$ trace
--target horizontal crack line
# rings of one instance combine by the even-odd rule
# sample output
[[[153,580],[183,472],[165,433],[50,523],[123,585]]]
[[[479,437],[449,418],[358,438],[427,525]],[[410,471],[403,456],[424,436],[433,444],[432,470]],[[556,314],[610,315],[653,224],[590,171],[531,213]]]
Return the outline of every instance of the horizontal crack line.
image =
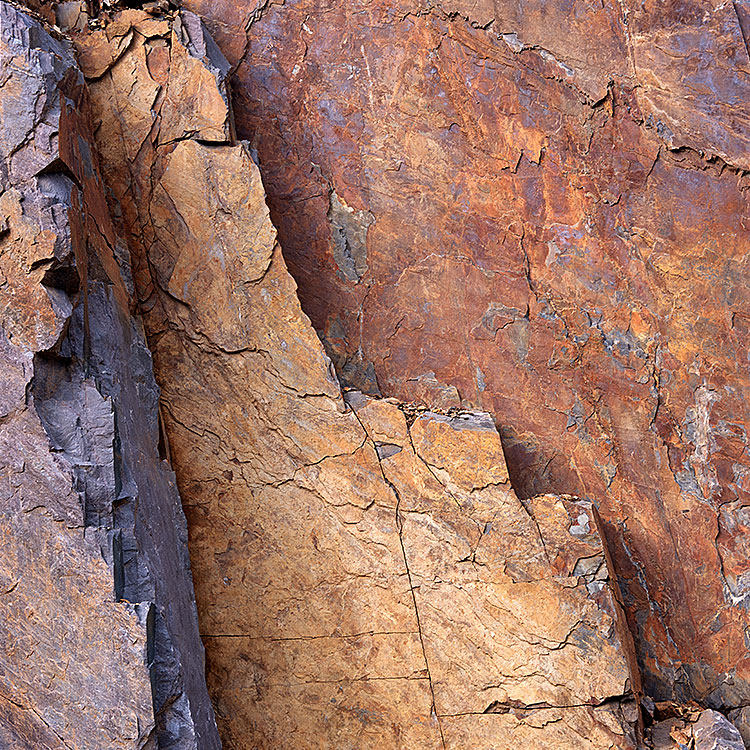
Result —
[[[374,677],[366,676],[364,677],[359,677],[331,679],[317,679],[295,683],[259,683],[264,688],[283,688],[302,687],[310,685],[323,684],[335,684],[358,683],[370,682],[403,681],[413,682],[428,681],[429,678],[425,676],[388,676]]]
[[[249,640],[258,640],[270,642],[279,642],[300,641],[330,639],[342,639],[384,635],[418,635],[417,631],[367,631],[350,634],[338,634],[322,635],[287,637],[257,636],[245,634],[235,634],[231,633],[227,634],[200,634],[204,638],[243,638]]]

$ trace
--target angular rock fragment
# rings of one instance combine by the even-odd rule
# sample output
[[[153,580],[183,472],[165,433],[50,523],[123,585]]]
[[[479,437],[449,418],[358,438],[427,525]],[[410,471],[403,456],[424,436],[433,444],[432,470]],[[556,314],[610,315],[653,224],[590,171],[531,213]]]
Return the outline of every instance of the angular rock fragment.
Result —
[[[728,718],[739,731],[745,745],[745,747],[750,747],[750,707],[743,707],[743,708],[732,711],[728,714]]]
[[[623,616],[608,577],[605,555],[592,506],[572,498],[541,496],[521,504],[509,484],[498,433],[487,415],[466,415],[448,418],[426,412],[409,427],[400,409],[388,402],[357,399],[352,405],[371,437],[402,449],[380,460],[384,475],[397,494],[401,535],[438,713],[445,727],[461,726],[460,735],[466,737],[466,715],[503,713],[501,736],[513,736],[512,717],[524,726],[535,710],[564,712],[573,705],[588,715],[588,729],[577,738],[593,742],[593,735],[619,726],[616,747],[635,747],[636,707],[626,699],[639,687],[632,684],[628,632],[617,627]],[[594,708],[620,695],[624,701],[602,709]],[[575,735],[575,721],[568,730],[570,743]]]
[[[658,722],[647,731],[647,746],[657,750],[743,750],[746,746],[738,729],[721,713],[709,709],[702,711],[693,707],[684,713],[682,718],[675,717]]]
[[[692,727],[695,750],[743,750],[745,746],[739,731],[719,712],[705,709]]]

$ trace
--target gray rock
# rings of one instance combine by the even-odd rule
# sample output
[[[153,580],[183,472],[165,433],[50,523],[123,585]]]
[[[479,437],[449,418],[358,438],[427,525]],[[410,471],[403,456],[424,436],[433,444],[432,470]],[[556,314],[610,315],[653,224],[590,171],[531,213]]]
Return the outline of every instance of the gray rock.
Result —
[[[693,726],[694,746],[696,750],[745,750],[745,746],[739,731],[727,718],[717,711],[709,709],[702,712],[700,716]]]
[[[67,44],[52,38],[38,22],[13,6],[0,0],[0,445],[0,748],[30,747],[213,750],[221,745],[204,679],[204,653],[199,634],[183,512],[172,471],[160,453],[159,394],[141,324],[131,313],[129,265],[108,216],[90,132],[86,87]]]

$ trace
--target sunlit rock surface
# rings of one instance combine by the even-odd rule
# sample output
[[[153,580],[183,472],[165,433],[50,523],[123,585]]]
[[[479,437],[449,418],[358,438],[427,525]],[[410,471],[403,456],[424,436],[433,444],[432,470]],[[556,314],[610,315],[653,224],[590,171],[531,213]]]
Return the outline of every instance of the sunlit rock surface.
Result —
[[[748,726],[745,383],[747,379],[746,255],[747,7],[735,5],[523,5],[512,2],[187,2],[184,10],[159,2],[123,9],[34,1],[40,21],[4,3],[1,7],[0,193],[0,537],[0,745],[12,747],[219,748],[287,748],[739,748]]]
[[[523,498],[549,492],[581,496],[598,504],[618,575],[646,687],[656,700],[696,700],[717,709],[743,706],[750,701],[748,648],[748,445],[747,427],[750,227],[747,201],[750,4],[741,2],[591,3],[437,0],[329,0],[186,0],[187,7],[201,14],[232,67],[236,132],[256,149],[273,220],[302,301],[344,383],[368,392],[437,406],[487,410],[500,428],[514,486]],[[343,226],[337,205],[351,212]]]

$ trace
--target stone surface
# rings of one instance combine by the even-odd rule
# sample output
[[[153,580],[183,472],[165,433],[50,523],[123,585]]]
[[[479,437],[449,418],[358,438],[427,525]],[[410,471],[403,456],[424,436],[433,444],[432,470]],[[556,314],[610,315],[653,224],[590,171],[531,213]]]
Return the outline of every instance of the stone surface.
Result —
[[[79,68],[59,32],[0,2],[0,514],[0,745],[15,748],[219,748],[212,698],[225,748],[640,748],[642,704],[650,717],[647,747],[741,748],[750,688],[746,512],[747,246],[746,191],[750,6],[745,3],[564,5],[499,2],[187,1],[185,11],[157,2],[137,9],[32,0],[31,9],[72,37]]]
[[[171,470],[159,455],[158,392],[141,322],[130,313],[130,273],[127,248],[112,228],[91,132],[89,104],[83,78],[68,44],[52,38],[42,25],[6,2],[0,2],[0,180],[0,383],[0,745],[4,748],[219,748],[219,740],[205,684],[203,659],[188,556],[185,523]]]
[[[350,390],[343,396],[328,356],[301,308],[279,246],[250,144],[232,140],[222,76],[212,76],[215,94],[188,84],[184,54],[196,55],[175,28],[199,26],[187,13],[169,29],[142,13],[117,13],[105,29],[76,39],[92,94],[97,139],[112,200],[129,240],[136,284],[158,379],[171,455],[186,512],[202,632],[207,651],[207,675],[225,747],[418,748],[510,747],[522,740],[538,746],[636,748],[638,676],[632,670],[632,649],[592,506],[569,497],[537,496],[524,505],[512,490],[499,435],[488,413],[405,413],[398,405]],[[362,253],[371,218],[332,196],[328,209],[336,225],[343,277],[365,274],[368,260]],[[175,107],[168,91],[193,92]],[[225,132],[224,142],[201,134]],[[227,69],[214,58],[213,70]]]
[[[523,498],[549,492],[582,496],[599,504],[647,689],[656,699],[697,700],[716,709],[738,707],[750,701],[747,514],[748,268],[747,142],[750,6],[746,3],[571,3],[498,1],[186,0],[187,7],[201,14],[231,65],[236,129],[256,150],[273,220],[303,304],[345,384],[370,392],[435,406],[486,409],[500,427],[513,483]]]
[[[693,707],[693,710],[681,711],[682,718],[675,717],[658,722],[647,731],[648,747],[652,747],[656,750],[744,750],[746,746],[738,729],[722,714],[711,709],[702,711]]]
[[[692,728],[695,750],[744,750],[745,746],[739,731],[721,714],[712,710],[707,710],[702,712]]]
[[[743,707],[743,708],[732,711],[727,715],[733,725],[738,729],[746,747],[750,747],[750,707]]]

